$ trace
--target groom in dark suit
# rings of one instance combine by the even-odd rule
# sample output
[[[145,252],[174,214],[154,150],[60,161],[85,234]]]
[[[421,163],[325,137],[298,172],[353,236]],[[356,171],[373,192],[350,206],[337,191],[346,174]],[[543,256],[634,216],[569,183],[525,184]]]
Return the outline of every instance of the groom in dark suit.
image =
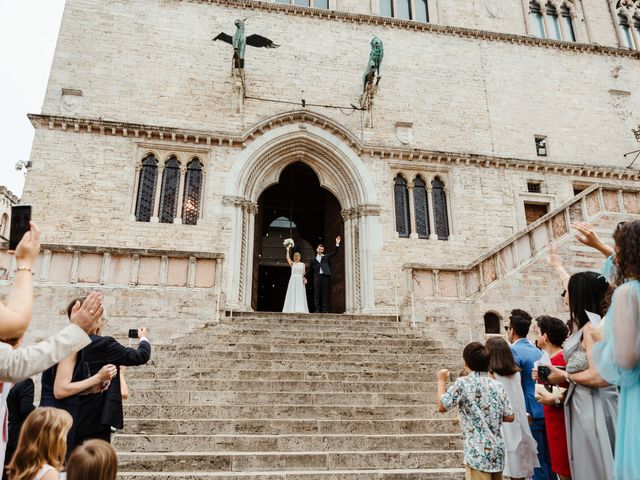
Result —
[[[328,309],[329,295],[331,286],[330,283],[332,273],[330,263],[331,258],[337,254],[340,248],[341,236],[336,236],[336,249],[331,253],[324,255],[324,244],[319,244],[316,249],[316,256],[311,259],[309,271],[313,278],[314,292],[315,313],[327,313]]]

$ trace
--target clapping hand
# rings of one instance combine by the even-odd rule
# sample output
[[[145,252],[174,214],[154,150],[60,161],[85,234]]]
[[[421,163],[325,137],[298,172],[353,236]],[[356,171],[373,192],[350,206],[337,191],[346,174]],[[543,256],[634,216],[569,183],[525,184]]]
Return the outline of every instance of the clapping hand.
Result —
[[[449,379],[450,373],[448,369],[441,369],[438,373],[437,375],[438,381],[446,382]]]
[[[94,331],[98,321],[102,316],[103,313],[102,298],[100,293],[94,291],[89,294],[81,305],[80,302],[76,302],[72,309],[70,317],[71,323],[76,324],[86,332],[88,333]]]

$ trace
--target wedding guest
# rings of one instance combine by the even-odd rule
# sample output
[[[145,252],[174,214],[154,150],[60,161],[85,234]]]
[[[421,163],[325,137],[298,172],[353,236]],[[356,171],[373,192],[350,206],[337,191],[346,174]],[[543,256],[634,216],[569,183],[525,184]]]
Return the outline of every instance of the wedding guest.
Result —
[[[63,409],[69,413],[74,420],[74,424],[69,433],[67,441],[67,449],[70,454],[75,446],[75,430],[78,418],[78,410],[81,393],[98,393],[104,389],[116,374],[117,370],[116,366],[111,364],[105,365],[95,374],[90,376],[85,372],[84,363],[84,349],[71,355],[42,373],[41,382],[41,394],[40,407],[53,407]],[[70,321],[73,308],[77,303],[83,304],[87,297],[81,297],[70,302],[65,311]],[[105,324],[106,320],[104,315],[100,323]],[[97,330],[89,333],[96,334]]]
[[[88,440],[76,448],[70,456],[66,468],[66,480],[115,480],[117,476],[117,455],[115,449],[108,443],[102,440],[95,439],[93,440]]]
[[[465,370],[470,374],[457,379],[447,391],[446,382],[449,377],[449,370],[443,369],[437,373],[438,387],[436,399],[439,412],[445,412],[458,406],[463,439],[464,460],[467,478],[473,480],[501,480],[504,467],[505,447],[501,429],[503,422],[513,422],[515,416],[504,388],[488,375],[490,358],[488,349],[477,341],[467,345],[463,351]]]
[[[16,451],[8,467],[8,476],[10,480],[59,480],[67,448],[66,443],[67,434],[72,424],[72,418],[66,411],[49,407],[35,409],[27,418],[21,431]]]
[[[521,385],[521,370],[516,365],[509,345],[502,337],[492,337],[487,340],[486,345],[490,353],[490,371],[495,379],[503,386],[515,414],[515,421],[511,423],[504,423],[501,428],[504,438],[506,455],[503,475],[513,480],[520,480],[529,479],[534,474],[534,468],[539,467],[539,463],[537,455],[537,445],[531,433],[529,426],[523,391]]]
[[[102,300],[99,293],[92,292],[82,306],[76,304],[73,309],[71,324],[56,335],[35,345],[23,348],[19,348],[22,338],[6,340],[0,340],[0,380],[4,381],[1,386],[0,409],[0,419],[3,423],[0,427],[6,429],[7,416],[6,411],[6,402],[12,383],[32,376],[45,370],[62,359],[84,347],[90,340],[86,332],[90,331],[94,328],[97,318],[102,315]],[[7,438],[3,434],[0,438],[0,465],[4,463]]]
[[[530,375],[521,375],[521,384],[525,400],[525,404],[527,412],[531,418],[530,429],[537,446],[539,465],[534,471],[534,480],[547,480],[552,478],[550,456],[546,436],[544,416],[544,412],[541,405],[535,401],[535,383]],[[524,372],[531,372],[534,366],[540,359],[542,355],[541,351],[532,343],[527,338],[532,320],[531,314],[518,308],[511,311],[509,326],[507,328],[508,336],[516,365]]]
[[[124,347],[112,337],[101,335],[104,324],[99,323],[98,334],[91,336],[92,343],[83,351],[83,363],[87,365],[89,375],[96,375],[105,365],[112,364],[118,368],[118,372],[112,379],[108,387],[104,392],[85,395],[81,395],[78,410],[78,418],[74,443],[78,445],[88,439],[98,438],[110,442],[112,428],[123,429],[123,413],[119,367],[124,366],[136,366],[145,364],[149,361],[151,354],[151,347],[146,326],[138,329],[139,342],[137,348]]]
[[[565,372],[550,365],[551,372],[548,378],[549,383],[559,385],[566,382],[570,384],[565,396],[564,404],[568,451],[572,477],[576,479],[595,478],[602,480],[613,480],[613,463],[614,443],[616,435],[616,416],[618,401],[617,388],[609,385],[598,373],[592,361],[593,339],[591,333],[593,329],[586,312],[602,315],[608,284],[605,277],[595,272],[580,272],[569,277],[564,300],[569,304],[570,318],[568,324],[570,335],[563,345],[563,354],[567,363]]]
[[[34,402],[34,383],[32,379],[28,378],[12,386],[7,397],[8,424],[6,453],[4,463],[4,467],[6,467],[13,455],[17,446],[21,428],[28,415],[35,409]],[[6,471],[3,467],[3,480],[7,479]]]
[[[616,275],[611,305],[604,321],[605,328],[603,340],[595,345],[593,355],[598,372],[610,383],[620,387],[620,398],[614,459],[614,479],[619,480],[640,480],[640,249],[640,220],[619,225],[614,234]]]
[[[564,392],[557,388],[552,392],[548,392],[545,388],[536,389],[536,400],[543,405],[546,431],[550,454],[552,471],[557,474],[560,480],[571,480],[571,474],[568,453],[564,409]],[[547,353],[551,364],[558,367],[566,367],[566,362],[563,355],[562,346],[568,335],[567,325],[559,319],[543,315],[537,318],[534,327],[534,331],[536,335],[536,345]],[[537,379],[537,369],[533,370],[534,379]],[[564,389],[568,387],[567,383],[559,385]]]

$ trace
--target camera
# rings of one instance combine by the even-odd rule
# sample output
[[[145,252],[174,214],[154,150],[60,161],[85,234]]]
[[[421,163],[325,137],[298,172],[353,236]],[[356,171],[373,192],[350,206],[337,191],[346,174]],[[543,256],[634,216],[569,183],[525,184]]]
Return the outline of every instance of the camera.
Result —
[[[128,336],[128,338],[132,338],[135,339],[139,338],[139,330],[137,329],[129,329]]]

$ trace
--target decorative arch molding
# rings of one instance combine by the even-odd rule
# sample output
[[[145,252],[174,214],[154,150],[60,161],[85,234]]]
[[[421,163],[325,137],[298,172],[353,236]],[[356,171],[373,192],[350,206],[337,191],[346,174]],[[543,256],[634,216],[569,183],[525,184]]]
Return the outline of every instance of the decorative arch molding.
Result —
[[[372,311],[375,306],[373,294],[373,252],[381,248],[381,231],[378,219],[380,214],[375,185],[364,163],[351,147],[346,130],[341,129],[342,134],[338,136],[324,128],[326,124],[294,122],[280,125],[263,132],[242,151],[235,161],[225,185],[225,203],[232,219],[232,249],[230,255],[227,302],[232,309],[251,310],[251,298],[255,219],[260,195],[268,188],[278,182],[281,174],[288,165],[302,161],[314,170],[322,187],[330,191],[340,202],[344,224],[346,276],[346,312],[361,312]]]

